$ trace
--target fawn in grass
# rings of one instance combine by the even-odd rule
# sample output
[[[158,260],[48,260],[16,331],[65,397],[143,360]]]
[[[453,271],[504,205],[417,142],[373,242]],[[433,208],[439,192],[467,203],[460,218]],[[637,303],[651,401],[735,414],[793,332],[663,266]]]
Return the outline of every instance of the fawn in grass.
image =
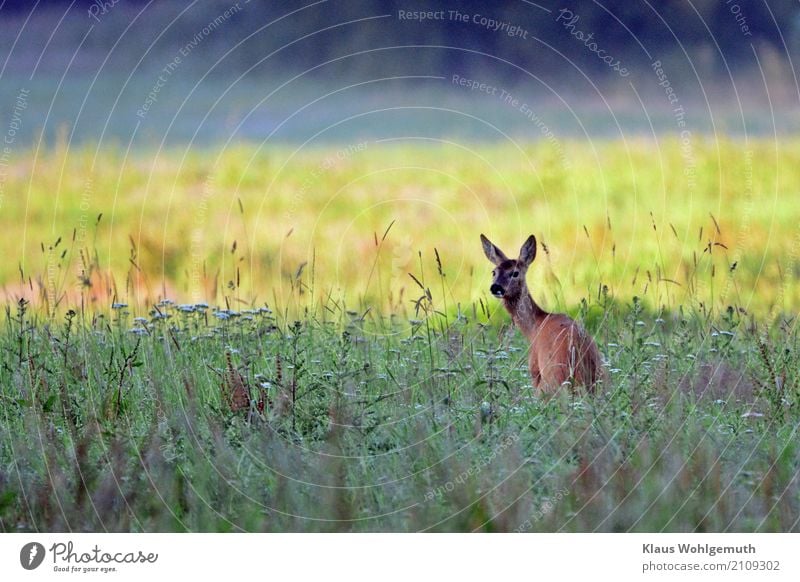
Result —
[[[526,284],[526,275],[528,268],[535,258],[537,246],[535,237],[531,234],[522,246],[517,259],[510,259],[481,233],[483,250],[487,257],[495,266],[490,292],[496,297],[501,298],[514,323],[530,342],[529,367],[534,387],[541,393],[551,394],[568,384],[574,389],[581,385],[590,391],[594,391],[600,372],[601,363],[599,352],[592,338],[579,324],[566,315],[546,312],[532,298]]]

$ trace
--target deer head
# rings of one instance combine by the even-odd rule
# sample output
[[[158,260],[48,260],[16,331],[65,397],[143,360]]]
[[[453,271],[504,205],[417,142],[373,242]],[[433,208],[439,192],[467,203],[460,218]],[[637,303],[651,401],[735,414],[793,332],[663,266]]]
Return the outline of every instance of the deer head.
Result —
[[[535,237],[531,234],[522,246],[517,259],[510,259],[494,244],[481,233],[481,241],[485,255],[495,266],[492,275],[492,281],[489,292],[496,297],[512,301],[520,297],[527,289],[525,278],[528,268],[535,258],[537,245]]]

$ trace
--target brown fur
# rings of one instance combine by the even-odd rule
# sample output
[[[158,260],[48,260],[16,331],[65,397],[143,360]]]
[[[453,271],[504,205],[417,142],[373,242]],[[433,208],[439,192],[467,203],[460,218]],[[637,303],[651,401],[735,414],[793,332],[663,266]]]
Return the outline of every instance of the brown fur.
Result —
[[[511,316],[514,323],[530,342],[529,367],[534,387],[541,393],[554,393],[567,382],[574,388],[582,386],[593,392],[601,370],[601,359],[594,341],[579,324],[566,315],[547,312],[537,305],[528,291],[525,275],[536,254],[536,240],[532,235],[523,245],[518,259],[510,259],[485,237],[480,235],[487,258],[496,265],[491,288],[493,294],[502,298],[505,307]]]

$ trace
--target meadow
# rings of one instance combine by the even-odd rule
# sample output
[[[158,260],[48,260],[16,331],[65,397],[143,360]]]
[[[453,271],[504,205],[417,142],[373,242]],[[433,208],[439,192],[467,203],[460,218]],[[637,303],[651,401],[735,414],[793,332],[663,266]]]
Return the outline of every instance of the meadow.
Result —
[[[687,143],[668,138],[586,142],[549,140],[526,144],[466,147],[446,140],[360,141],[327,148],[232,146],[211,151],[190,147],[179,149],[70,148],[64,142],[31,151],[15,150],[3,180],[1,247],[8,258],[0,264],[0,283],[7,300],[24,297],[50,312],[83,302],[105,307],[116,301],[147,308],[159,300],[277,306],[288,314],[335,297],[356,310],[371,308],[407,316],[416,287],[408,272],[422,281],[442,264],[446,283],[436,291],[436,309],[454,311],[486,297],[487,265],[477,238],[482,231],[504,248],[516,247],[532,232],[545,250],[530,273],[530,287],[550,309],[574,309],[583,298],[595,301],[604,285],[617,301],[638,297],[654,309],[694,305],[718,312],[732,305],[767,318],[796,311],[800,298],[798,285],[800,146],[789,139],[740,141],[694,137]]]
[[[446,141],[418,143],[355,142],[326,149],[262,148],[241,144],[219,151],[71,149],[62,144],[43,151],[16,152],[3,183],[1,247],[9,258],[0,267],[7,305],[0,340],[0,531],[797,531],[800,527],[800,456],[796,433],[800,419],[797,264],[800,151],[794,142],[638,138],[626,141],[558,142],[466,148]],[[528,280],[535,297],[549,310],[567,311],[589,328],[603,354],[607,375],[598,395],[564,393],[552,400],[535,397],[526,371],[526,346],[488,290],[490,268],[479,246],[480,231],[510,250],[532,232],[543,245]]]

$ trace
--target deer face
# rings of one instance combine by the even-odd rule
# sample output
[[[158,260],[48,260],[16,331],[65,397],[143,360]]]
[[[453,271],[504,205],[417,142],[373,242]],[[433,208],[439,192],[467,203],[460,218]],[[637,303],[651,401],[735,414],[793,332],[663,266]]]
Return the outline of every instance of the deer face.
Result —
[[[528,268],[535,258],[536,252],[536,239],[532,234],[522,245],[518,259],[510,259],[496,246],[483,235],[481,235],[483,250],[490,262],[494,264],[495,268],[492,272],[492,281],[489,292],[496,297],[514,300],[527,289],[525,279]]]

